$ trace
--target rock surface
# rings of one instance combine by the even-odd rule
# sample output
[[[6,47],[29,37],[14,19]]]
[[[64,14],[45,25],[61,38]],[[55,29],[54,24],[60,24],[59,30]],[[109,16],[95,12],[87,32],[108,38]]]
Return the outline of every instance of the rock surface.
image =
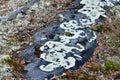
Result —
[[[95,49],[97,45],[96,41],[97,35],[98,32],[89,29],[89,28],[100,20],[99,18],[107,18],[106,9],[110,6],[114,6],[120,0],[92,0],[94,1],[86,0],[75,0],[75,4],[74,4],[63,11],[61,8],[62,4],[57,5],[55,5],[61,2],[62,1],[66,1],[67,5],[67,1],[71,1],[69,0],[61,0],[60,2],[57,0],[53,0],[58,3],[54,4],[49,0],[15,0],[9,0],[3,1],[5,0],[0,0],[0,50],[0,66],[1,68],[0,72],[3,74],[0,74],[0,79],[5,79],[6,76],[12,76],[10,72],[8,69],[12,70],[11,69],[8,65],[3,65],[5,64],[1,62],[2,56],[2,55],[7,53],[8,54],[17,50],[24,46],[29,44],[30,46],[25,47],[25,48],[21,57],[25,59],[26,64],[25,66],[25,70],[23,73],[24,76],[27,77],[27,80],[47,80],[51,78],[56,75],[56,76],[64,74],[66,70],[70,70],[70,71],[78,69],[93,55],[94,49]],[[58,15],[59,11],[64,13],[59,15],[60,19],[52,24],[51,22],[55,17],[55,15]],[[111,58],[107,57],[108,60],[116,61],[117,57],[115,57]],[[115,7],[115,10],[113,9],[116,14],[119,14],[119,7],[117,10]],[[37,28],[43,27],[44,24],[48,25],[41,29],[36,31]],[[33,36],[33,42],[32,40],[31,42],[32,38]],[[119,64],[119,60],[118,58],[118,62]],[[35,34],[32,36],[30,35]],[[51,20],[50,22],[48,21]]]

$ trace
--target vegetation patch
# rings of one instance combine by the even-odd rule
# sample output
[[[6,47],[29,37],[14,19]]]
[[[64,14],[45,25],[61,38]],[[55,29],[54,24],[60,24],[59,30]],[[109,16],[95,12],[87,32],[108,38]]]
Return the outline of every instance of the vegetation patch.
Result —
[[[119,65],[116,63],[111,61],[107,61],[104,63],[104,67],[106,71],[111,71],[109,70],[114,71],[119,71],[120,69],[120,65]]]
[[[75,35],[69,32],[65,32],[65,35],[70,37],[71,36]]]
[[[4,62],[9,65],[12,69],[13,76],[14,74],[16,77],[20,77],[21,72],[24,70],[24,65],[22,64],[23,60],[19,58],[15,58],[14,56],[9,56],[11,57],[7,57],[3,59]]]

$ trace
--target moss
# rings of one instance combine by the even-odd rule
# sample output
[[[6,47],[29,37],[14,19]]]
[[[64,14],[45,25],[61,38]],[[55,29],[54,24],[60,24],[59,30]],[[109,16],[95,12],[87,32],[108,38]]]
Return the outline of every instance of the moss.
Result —
[[[12,62],[12,59],[9,57],[5,58],[2,60],[9,65],[11,66]]]
[[[17,62],[17,59],[16,61],[14,57],[8,57],[3,60],[3,61],[9,65],[11,67],[12,67],[13,72],[19,72],[23,71],[24,67],[21,63]]]
[[[97,26],[91,29],[98,32],[102,32],[104,30],[104,26],[102,25],[98,25],[100,26]]]
[[[72,36],[75,35],[69,32],[65,32],[65,35],[68,36]]]
[[[8,77],[12,77],[11,71],[11,67],[5,63],[4,59],[6,58],[10,58],[9,55],[0,55],[0,80],[7,80],[6,77],[10,76]]]
[[[108,70],[111,71],[109,70],[114,71],[119,71],[120,69],[120,65],[119,65],[116,63],[112,61],[107,61],[104,63],[104,67],[107,72]]]
[[[96,27],[92,28],[92,30],[102,33],[107,32],[112,30],[110,28],[103,25],[97,25],[99,26],[94,26]]]

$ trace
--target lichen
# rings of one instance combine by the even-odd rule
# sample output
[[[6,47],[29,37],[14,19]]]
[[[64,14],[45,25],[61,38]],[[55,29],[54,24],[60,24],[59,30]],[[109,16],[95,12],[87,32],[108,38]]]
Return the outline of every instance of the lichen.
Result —
[[[15,50],[20,49],[20,45],[17,44],[19,43],[15,42],[18,40],[14,37],[13,37],[16,32],[16,28],[11,28],[10,24],[11,25],[12,24],[11,21],[4,21],[0,23],[0,46],[8,49],[11,47],[11,50]],[[10,28],[12,29],[9,29]]]
[[[120,19],[120,5],[116,5],[118,6],[113,6],[115,7],[111,8],[111,11],[114,15],[119,17]]]
[[[65,54],[69,54],[69,52],[72,52],[72,49],[76,49],[76,50],[80,51],[84,50],[84,48],[78,49],[80,48],[69,47],[63,44],[64,43],[50,41],[48,42],[43,46],[40,48],[41,52],[42,50],[43,52],[46,47],[46,51],[47,49],[49,54],[44,53],[42,54],[41,54],[40,58],[44,59],[46,61],[51,62],[53,62],[49,64],[45,66],[46,65],[41,65],[40,68],[41,70],[46,71],[51,71],[58,67],[62,66],[66,69],[68,69],[74,66],[75,65],[75,61],[77,61],[73,58],[75,57],[67,57],[67,59],[63,58],[67,55]],[[82,59],[81,56],[77,55],[80,56],[78,57]]]
[[[11,67],[13,72],[22,72],[24,68],[24,66],[20,63],[14,60],[16,59],[12,56],[9,57],[3,59],[3,61]]]

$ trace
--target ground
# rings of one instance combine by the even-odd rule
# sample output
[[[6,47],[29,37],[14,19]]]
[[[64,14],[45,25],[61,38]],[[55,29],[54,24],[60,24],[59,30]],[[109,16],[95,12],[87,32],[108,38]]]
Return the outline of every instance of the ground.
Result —
[[[56,0],[46,0],[42,1],[42,0],[39,2],[39,6],[38,4],[34,4],[34,5],[30,7],[30,9],[22,13],[17,15],[17,18],[9,21],[1,21],[0,24],[0,53],[2,57],[4,55],[8,58],[2,59],[1,57],[0,62],[0,68],[1,66],[1,64],[6,64],[2,66],[11,66],[6,68],[5,70],[9,70],[10,73],[8,73],[4,75],[6,77],[0,77],[0,79],[6,79],[10,80],[15,79],[20,79],[21,77],[22,76],[18,76],[23,68],[24,61],[20,59],[13,56],[17,49],[17,53],[20,53],[22,49],[20,48],[23,47],[28,44],[31,45],[32,45],[32,37],[31,35],[38,29],[45,26],[46,25],[59,19],[61,19],[59,13],[63,12],[66,8],[70,6],[72,2],[72,0],[60,0],[62,1]],[[119,14],[119,8],[117,7],[118,8],[117,12],[115,8],[108,10],[113,10],[108,19],[100,23],[93,25],[91,29],[99,32],[97,40],[99,46],[95,49],[93,56],[89,59],[89,61],[84,64],[80,69],[72,72],[73,71],[70,71],[66,70],[66,76],[56,76],[52,79],[58,78],[57,79],[59,78],[59,80],[111,80],[120,79],[120,32],[120,18],[118,18]],[[29,2],[31,0],[19,0],[15,1],[13,0],[9,0],[3,1],[5,0],[0,0],[0,17],[5,16],[9,13],[13,11],[15,9],[17,9],[22,6]],[[14,66],[19,66],[19,69],[15,69],[17,68]],[[14,5],[10,5],[11,2]],[[39,7],[40,11],[37,10]],[[17,2],[21,3],[19,4],[19,6]],[[71,35],[67,33],[65,33],[68,35]],[[16,62],[12,62],[15,60],[16,60]],[[11,68],[10,67],[12,67],[12,71],[11,72]],[[11,59],[10,57],[12,57],[12,61]],[[2,75],[0,74],[0,76],[4,76]],[[60,5],[55,5],[58,4]]]

